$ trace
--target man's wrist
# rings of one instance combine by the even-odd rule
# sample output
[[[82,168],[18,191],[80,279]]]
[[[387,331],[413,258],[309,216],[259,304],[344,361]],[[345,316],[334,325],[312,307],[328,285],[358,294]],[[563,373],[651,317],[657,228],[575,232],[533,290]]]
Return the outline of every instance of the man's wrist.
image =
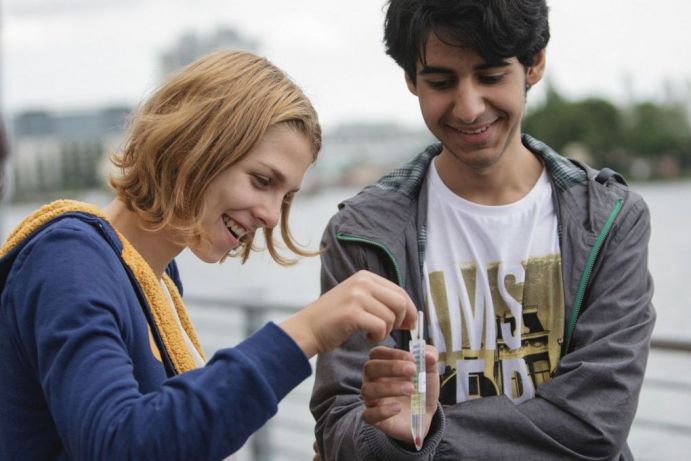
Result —
[[[400,447],[408,451],[414,452],[417,451],[415,445],[411,442],[400,440],[389,436],[389,437],[392,441],[394,443]]]

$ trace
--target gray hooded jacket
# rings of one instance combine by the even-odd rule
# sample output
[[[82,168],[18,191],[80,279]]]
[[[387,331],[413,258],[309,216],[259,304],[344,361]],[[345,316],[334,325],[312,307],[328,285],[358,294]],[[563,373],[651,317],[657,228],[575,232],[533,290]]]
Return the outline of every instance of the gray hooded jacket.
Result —
[[[364,406],[360,396],[363,367],[372,346],[360,333],[338,349],[318,356],[315,383],[310,406],[316,421],[316,433],[321,460],[562,460],[633,460],[626,441],[635,413],[643,379],[655,317],[652,304],[653,284],[647,265],[647,250],[650,233],[649,211],[642,198],[622,184],[617,175],[595,181],[597,170],[564,158],[539,141],[524,134],[522,143],[543,161],[553,184],[561,250],[566,322],[562,357],[552,378],[538,387],[534,398],[517,405],[505,396],[487,397],[448,406],[440,405],[421,451],[411,451],[361,419]],[[418,307],[423,306],[422,273],[426,240],[425,233],[427,198],[423,185],[430,162],[442,149],[436,143],[407,164],[338,206],[340,210],[331,220],[322,238],[327,251],[322,255],[322,291],[326,291],[362,268],[382,275],[404,287]],[[392,347],[406,347],[406,335],[397,331],[382,344]]]

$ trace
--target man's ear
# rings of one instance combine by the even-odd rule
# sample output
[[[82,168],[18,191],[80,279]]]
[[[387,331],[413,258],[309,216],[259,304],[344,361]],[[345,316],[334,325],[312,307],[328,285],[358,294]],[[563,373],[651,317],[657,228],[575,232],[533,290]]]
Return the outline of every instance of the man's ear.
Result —
[[[418,96],[417,91],[416,85],[413,81],[412,79],[407,72],[404,72],[405,76],[405,80],[408,88],[411,93],[416,96]]]
[[[545,49],[541,49],[535,56],[533,62],[531,66],[527,68],[526,73],[526,83],[528,86],[532,86],[539,82],[542,78],[544,74],[545,69],[546,53]]]

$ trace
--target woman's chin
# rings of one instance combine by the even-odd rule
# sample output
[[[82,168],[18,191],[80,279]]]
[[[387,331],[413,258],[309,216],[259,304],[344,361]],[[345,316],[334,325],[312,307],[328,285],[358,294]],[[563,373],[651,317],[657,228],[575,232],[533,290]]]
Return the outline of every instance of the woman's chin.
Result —
[[[228,253],[228,251],[224,251],[214,248],[205,247],[207,248],[190,248],[191,252],[200,260],[206,263],[213,264],[220,262]]]

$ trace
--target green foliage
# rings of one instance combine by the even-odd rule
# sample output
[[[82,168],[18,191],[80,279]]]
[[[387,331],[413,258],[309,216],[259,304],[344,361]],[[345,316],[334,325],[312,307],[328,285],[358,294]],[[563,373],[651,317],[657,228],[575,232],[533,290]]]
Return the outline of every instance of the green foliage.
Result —
[[[679,157],[685,155],[691,155],[691,134],[689,130],[689,124],[687,115],[681,106],[677,104],[660,105],[649,102],[643,102],[635,105],[632,109],[628,129],[624,138],[625,146],[628,150],[646,156],[653,157],[665,154],[669,154]]]
[[[591,98],[575,101],[568,100],[561,96],[554,86],[548,85],[546,97],[541,104],[528,112],[523,121],[523,131],[543,140],[559,152],[571,145],[578,144],[586,149],[595,167],[610,166],[625,172],[635,157],[654,162],[670,156],[676,159],[681,166],[691,165],[691,127],[688,114],[681,103],[658,103],[650,101],[639,102],[629,107],[619,107],[607,100],[599,98]]]

